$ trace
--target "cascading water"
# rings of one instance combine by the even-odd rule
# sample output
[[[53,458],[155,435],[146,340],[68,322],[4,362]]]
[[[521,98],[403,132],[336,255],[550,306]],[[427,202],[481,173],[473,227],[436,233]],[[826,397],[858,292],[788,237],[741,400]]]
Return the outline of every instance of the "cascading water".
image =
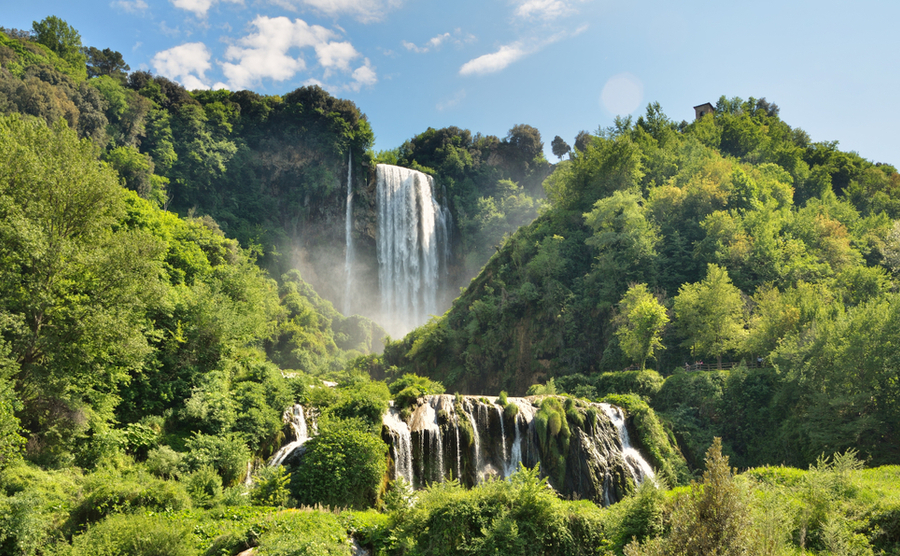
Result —
[[[352,175],[352,150],[348,155],[347,191],[345,215],[345,282],[344,305],[344,314],[348,315],[352,314],[352,307],[353,269],[355,253],[354,252],[351,231],[352,233],[352,204],[353,200]]]
[[[437,313],[437,293],[440,287],[440,276],[446,273],[446,265],[449,254],[449,212],[436,201],[434,191],[434,181],[429,175],[411,169],[379,163],[376,168],[376,202],[378,211],[377,230],[377,252],[379,283],[384,326],[393,335],[402,335],[413,328],[426,322],[430,315]]]
[[[480,455],[480,436],[478,430],[478,420],[473,416],[471,403],[467,398],[462,405],[465,414],[468,419],[472,429],[474,452],[474,481],[476,485],[482,477],[482,463]]]
[[[547,437],[541,440],[537,431],[538,399],[508,398],[507,402],[516,406],[516,411],[505,411],[494,398],[462,396],[437,395],[422,397],[404,422],[394,407],[384,417],[384,439],[391,444],[391,454],[394,459],[394,477],[402,476],[417,489],[452,477],[471,487],[489,478],[504,479],[516,472],[521,464],[532,468],[544,457],[550,457],[549,446],[557,441]],[[631,443],[624,425],[624,413],[615,406],[579,402],[565,413],[579,412],[579,419],[567,417],[571,435],[563,452],[555,452],[541,467],[541,472],[549,474],[552,486],[565,495],[575,495],[608,505],[622,498],[630,488],[653,476],[653,470]],[[506,432],[512,426],[511,445]],[[539,434],[550,435],[548,428]]]
[[[383,418],[383,423],[388,430],[391,436],[391,445],[394,450],[394,478],[403,477],[409,485],[412,485],[414,479],[413,475],[412,444],[409,427],[400,417],[399,413],[392,406]]]
[[[600,406],[616,427],[622,447],[622,451],[629,469],[636,484],[640,484],[647,478],[655,481],[655,474],[652,468],[649,464],[631,444],[630,437],[626,425],[624,413],[619,407],[601,402]]]
[[[309,439],[309,432],[304,412],[304,408],[300,405],[296,404],[284,412],[283,418],[284,422],[290,425],[294,434],[294,440],[281,447],[271,459],[269,465],[274,466],[281,465],[288,456],[289,456]]]

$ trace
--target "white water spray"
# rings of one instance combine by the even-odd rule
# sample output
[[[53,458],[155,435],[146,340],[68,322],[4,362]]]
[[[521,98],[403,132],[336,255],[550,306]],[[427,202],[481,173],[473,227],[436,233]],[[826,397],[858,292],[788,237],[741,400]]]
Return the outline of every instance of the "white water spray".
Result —
[[[655,481],[655,475],[651,466],[631,444],[630,437],[626,425],[624,413],[620,407],[605,403],[601,403],[600,406],[613,423],[617,429],[622,446],[622,454],[631,473],[636,485],[640,485],[644,480],[648,478]]]
[[[377,232],[377,253],[381,302],[385,327],[393,336],[401,336],[413,328],[426,322],[430,315],[437,313],[437,293],[440,286],[440,276],[446,272],[446,258],[449,251],[449,212],[438,203],[434,195],[434,180],[429,176],[415,170],[380,163],[376,168],[377,181],[376,202],[378,209]]]
[[[355,253],[354,252],[351,231],[352,233],[352,204],[353,200],[352,175],[352,151],[349,152],[348,159],[347,190],[345,216],[345,282],[344,305],[344,315],[348,316],[352,314],[352,301],[351,301],[353,281],[353,269]]]
[[[294,440],[279,449],[270,461],[269,466],[280,466],[286,458],[309,439],[308,429],[304,413],[304,409],[301,405],[297,404],[285,411],[283,418],[286,423],[290,424],[294,434]]]

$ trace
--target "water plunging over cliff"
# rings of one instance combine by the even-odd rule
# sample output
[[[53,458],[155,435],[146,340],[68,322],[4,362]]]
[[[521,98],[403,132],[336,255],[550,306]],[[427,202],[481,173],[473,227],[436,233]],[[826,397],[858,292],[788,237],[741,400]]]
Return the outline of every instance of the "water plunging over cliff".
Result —
[[[303,445],[309,438],[309,432],[304,409],[301,405],[297,404],[289,408],[284,412],[283,419],[285,423],[289,424],[293,432],[294,440],[284,445],[274,454],[269,463],[270,466],[277,466],[282,464],[286,458]]]
[[[564,495],[590,499],[608,505],[621,499],[633,485],[638,485],[647,478],[653,478],[653,469],[630,443],[622,410],[611,405],[568,402],[562,418],[569,423],[556,434],[539,407],[541,399],[508,398],[507,403],[516,409],[504,409],[497,402],[497,398],[439,395],[422,398],[404,420],[393,406],[384,417],[384,438],[391,446],[394,479],[402,477],[416,488],[425,488],[428,484],[454,478],[471,487],[491,477],[504,479],[519,469],[520,463],[530,467],[540,463],[542,473],[549,477],[551,485]]]
[[[347,192],[345,214],[345,288],[343,313],[348,316],[352,314],[351,299],[353,283],[353,268],[355,256],[352,239],[352,205],[354,195],[352,185],[352,150],[348,155]]]
[[[379,164],[376,168],[377,249],[379,287],[382,309],[382,323],[390,335],[399,336],[426,322],[429,316],[438,312],[437,300],[449,253],[449,212],[439,204],[435,197],[434,182],[431,177],[418,171],[391,165]]]

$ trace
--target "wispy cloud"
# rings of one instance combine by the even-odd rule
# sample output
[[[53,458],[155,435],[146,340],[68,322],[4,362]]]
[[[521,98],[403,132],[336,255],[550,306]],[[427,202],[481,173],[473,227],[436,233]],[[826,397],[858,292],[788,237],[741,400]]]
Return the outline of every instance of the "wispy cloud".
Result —
[[[587,29],[587,25],[583,25],[572,31],[563,31],[547,36],[529,40],[526,47],[525,42],[519,41],[500,47],[496,52],[482,55],[471,60],[462,65],[458,73],[463,76],[491,74],[500,71],[517,61],[546,47],[556,42],[582,33]]]
[[[240,4],[242,4],[243,0],[170,0],[174,7],[188,11],[199,17],[205,17],[210,8],[216,3],[225,2]],[[138,2],[142,2],[142,0],[135,0]]]
[[[459,70],[459,74],[464,76],[469,75],[476,75],[494,73],[503,69],[523,57],[529,53],[518,43],[501,46],[497,52],[483,55],[466,62]]]
[[[196,42],[194,43],[187,43],[159,52],[152,58],[151,63],[157,73],[179,81],[184,86],[189,89],[206,89],[210,88],[205,83],[205,74],[212,66],[210,62],[211,54],[203,43]]]
[[[388,12],[402,5],[403,0],[268,0],[273,4],[291,10],[297,11],[303,9],[310,9],[318,13],[334,17],[348,16],[365,23],[369,23],[382,20]]]
[[[520,18],[529,20],[550,21],[576,14],[577,10],[576,5],[591,1],[589,0],[516,0],[515,15]]]
[[[418,53],[425,53],[437,49],[447,42],[457,45],[474,42],[476,40],[474,35],[470,34],[464,34],[460,28],[456,28],[452,33],[448,32],[438,35],[430,39],[422,47],[403,39],[402,44],[407,50]]]
[[[130,13],[140,13],[146,11],[148,8],[148,4],[143,0],[116,0],[110,3],[110,7],[117,8]]]
[[[437,103],[436,108],[439,111],[444,111],[454,107],[458,105],[466,96],[466,92],[463,88],[455,93],[452,97],[441,101]]]

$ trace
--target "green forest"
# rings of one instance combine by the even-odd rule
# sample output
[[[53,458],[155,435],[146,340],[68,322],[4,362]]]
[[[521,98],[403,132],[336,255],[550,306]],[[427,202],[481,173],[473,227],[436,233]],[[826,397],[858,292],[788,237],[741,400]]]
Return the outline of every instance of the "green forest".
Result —
[[[129,69],[121,53],[83,44],[78,31],[53,15],[24,30],[0,28],[0,553],[14,555],[350,555],[496,554],[691,555],[900,555],[900,280],[900,175],[894,165],[866,160],[781,121],[777,105],[762,98],[719,97],[714,112],[692,122],[674,122],[653,102],[642,116],[551,143],[556,162],[547,161],[539,130],[519,123],[503,139],[454,127],[426,130],[392,150],[374,152],[374,132],[358,106],[311,85],[276,97],[241,91],[190,91],[163,77]],[[549,485],[554,463],[467,488],[455,479],[417,490],[388,472],[394,467],[381,421],[390,406],[408,412],[423,396],[441,393],[484,396],[530,396],[557,444],[566,446],[587,401],[623,407],[631,433],[658,472],[658,482],[627,483],[625,499],[607,506],[560,495]],[[372,318],[341,314],[332,303],[342,290],[324,271],[342,247],[348,169],[356,191],[353,236],[361,252],[375,244],[373,169],[380,162],[410,167],[434,176],[455,223],[450,282],[461,290],[446,312],[401,338],[390,338]],[[267,467],[266,462],[291,436],[282,414],[295,403],[314,409],[317,426],[300,461]]]

